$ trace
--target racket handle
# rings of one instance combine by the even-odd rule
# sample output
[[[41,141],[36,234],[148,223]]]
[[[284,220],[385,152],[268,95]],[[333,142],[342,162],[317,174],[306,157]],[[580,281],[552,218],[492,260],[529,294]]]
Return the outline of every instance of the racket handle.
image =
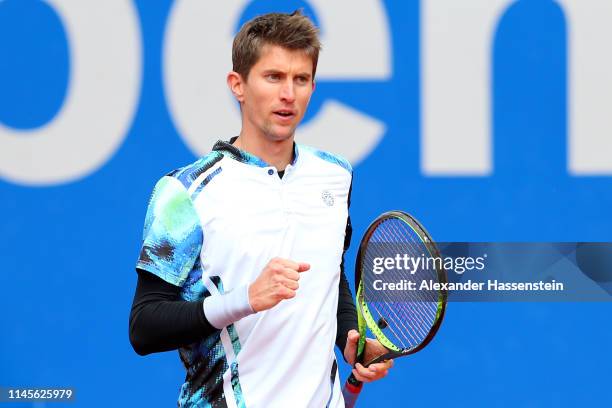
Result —
[[[353,408],[360,393],[363,387],[363,383],[356,379],[352,373],[347,380],[342,390],[345,406],[347,408]]]

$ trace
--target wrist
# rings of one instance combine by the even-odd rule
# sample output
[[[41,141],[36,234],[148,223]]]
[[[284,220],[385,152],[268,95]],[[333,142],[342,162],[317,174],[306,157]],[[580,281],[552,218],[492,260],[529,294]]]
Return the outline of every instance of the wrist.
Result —
[[[205,298],[203,304],[204,314],[213,327],[220,329],[229,325],[255,312],[249,301],[249,285],[244,285],[222,295],[216,295]]]

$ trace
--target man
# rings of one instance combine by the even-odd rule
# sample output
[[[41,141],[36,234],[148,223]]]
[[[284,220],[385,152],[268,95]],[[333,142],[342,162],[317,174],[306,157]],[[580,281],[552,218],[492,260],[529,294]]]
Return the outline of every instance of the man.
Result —
[[[304,115],[312,93],[320,46],[315,26],[300,13],[263,15],[243,25],[233,44],[233,71],[227,75],[227,84],[241,106],[242,126],[239,136],[227,142],[218,142],[211,153],[190,165],[169,173],[157,183],[147,211],[141,254],[137,264],[138,282],[130,320],[130,341],[139,354],[177,349],[188,373],[179,395],[178,406],[297,407],[343,406],[333,348],[334,342],[343,352],[347,363],[354,364],[358,336],[354,305],[342,265],[351,234],[348,212],[353,171],[348,163],[339,157],[294,143],[294,131]],[[358,363],[353,370],[358,379],[366,382],[385,377],[392,361],[365,367]],[[378,342],[370,340],[365,355],[379,355],[385,351]]]

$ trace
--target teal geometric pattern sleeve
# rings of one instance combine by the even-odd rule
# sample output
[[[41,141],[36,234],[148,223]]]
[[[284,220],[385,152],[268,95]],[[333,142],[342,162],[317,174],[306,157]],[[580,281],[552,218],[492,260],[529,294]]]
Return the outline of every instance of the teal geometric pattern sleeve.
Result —
[[[200,221],[188,192],[180,181],[170,176],[164,176],[156,185],[150,200],[145,220],[142,249],[136,267],[152,273],[171,284],[181,287],[187,278],[200,253],[203,240],[203,233]]]

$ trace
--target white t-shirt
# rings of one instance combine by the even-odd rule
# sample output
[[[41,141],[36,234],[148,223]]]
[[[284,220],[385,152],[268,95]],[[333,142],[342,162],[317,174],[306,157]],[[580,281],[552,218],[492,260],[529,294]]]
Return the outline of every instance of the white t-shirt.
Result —
[[[137,267],[152,273],[180,288],[183,300],[195,300],[228,292],[252,283],[271,259],[277,256],[311,264],[311,269],[301,275],[296,298],[283,301],[271,309],[244,317],[197,343],[179,350],[187,370],[187,376],[179,397],[179,406],[278,407],[343,407],[334,353],[340,271],[348,212],[348,199],[353,171],[347,161],[331,154],[296,144],[293,162],[286,167],[283,179],[279,178],[276,169],[252,155],[224,142],[218,142],[212,152],[195,163],[172,172],[158,181],[150,202],[145,223],[143,248]]]

